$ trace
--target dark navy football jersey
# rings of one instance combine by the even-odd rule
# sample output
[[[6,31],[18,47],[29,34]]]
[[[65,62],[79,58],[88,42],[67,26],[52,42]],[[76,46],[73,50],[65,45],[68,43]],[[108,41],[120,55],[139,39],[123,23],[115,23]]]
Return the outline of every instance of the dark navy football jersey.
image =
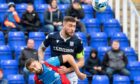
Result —
[[[46,38],[43,43],[45,47],[46,47],[50,46],[51,50],[51,54],[53,58],[53,56],[58,56],[66,54],[70,54],[74,56],[74,58],[78,58],[77,55],[79,53],[83,52],[83,45],[81,39],[75,35],[71,37],[66,40],[64,40],[60,34],[60,32],[54,32],[56,33],[51,33],[46,36]]]

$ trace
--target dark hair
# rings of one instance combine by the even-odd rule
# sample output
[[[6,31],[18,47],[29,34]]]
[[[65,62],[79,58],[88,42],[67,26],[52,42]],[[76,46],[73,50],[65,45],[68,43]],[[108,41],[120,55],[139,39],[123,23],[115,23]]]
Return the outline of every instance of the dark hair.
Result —
[[[13,2],[9,2],[8,4],[8,8],[14,7],[15,9],[15,3]]]
[[[76,19],[74,17],[70,16],[65,16],[63,22],[76,22]]]
[[[37,61],[33,58],[31,58],[27,60],[25,64],[25,66],[29,71],[29,66],[30,66],[32,62]]]
[[[31,3],[26,4],[28,5],[32,5],[33,7],[33,4]]]
[[[92,49],[90,53],[90,57],[92,54],[93,53],[97,54],[96,55],[96,57],[94,58],[96,58],[98,54],[97,50],[93,49]]]

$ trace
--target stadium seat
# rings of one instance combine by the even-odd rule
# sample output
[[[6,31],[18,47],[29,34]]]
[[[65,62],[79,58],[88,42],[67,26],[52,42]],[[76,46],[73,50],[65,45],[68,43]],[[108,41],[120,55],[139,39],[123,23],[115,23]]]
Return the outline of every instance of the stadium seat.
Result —
[[[0,45],[5,45],[5,39],[4,35],[2,31],[0,31]]]
[[[129,62],[128,64],[128,68],[131,74],[130,75],[130,79],[133,80],[134,78],[135,77],[140,76],[140,62],[134,61],[136,62]]]
[[[109,84],[109,78],[105,75],[94,75],[92,79],[92,84]]]
[[[26,42],[25,41],[25,37],[23,32],[9,32],[8,35],[8,44],[12,50],[16,50],[14,49],[18,46],[25,46]]]
[[[1,20],[0,18],[0,23],[3,23],[5,15],[8,9],[8,5],[6,4],[0,4],[0,16]],[[2,1],[4,0],[0,0]]]
[[[34,75],[30,75],[29,78],[28,83],[31,84],[35,84],[34,79]]]
[[[25,4],[16,4],[16,9],[18,13],[19,17],[22,17],[22,14],[26,11],[27,7],[27,4],[23,3]]]
[[[10,46],[3,45],[1,46],[0,47],[0,60],[5,60],[12,59],[12,53],[10,48],[8,47]]]
[[[134,76],[134,84],[140,84],[140,76],[136,76],[135,78]]]
[[[51,57],[51,51],[50,47],[51,46],[47,47],[45,51],[45,55],[43,56],[45,56],[45,60],[46,60]]]
[[[130,80],[128,76],[115,75],[114,74],[113,80],[113,84],[130,84]]]
[[[102,61],[106,52],[111,49],[111,47],[107,47],[103,46],[105,47],[101,46],[103,47],[98,47],[98,56],[101,61]]]
[[[58,7],[61,12],[62,12],[63,16],[65,16],[65,12],[66,10],[69,6],[69,4],[59,4]]]
[[[137,57],[136,53],[134,49],[130,47],[123,47],[122,49],[125,53],[125,54],[127,57],[130,63],[132,61],[137,61]]]
[[[34,5],[39,5],[45,3],[45,0],[34,0]]]
[[[118,40],[120,43],[120,47],[129,47],[130,45],[129,41],[127,37],[124,33],[120,32],[113,34],[113,36],[111,36],[111,41],[116,40]]]
[[[0,0],[0,4],[2,4],[6,3],[6,0]]]
[[[87,46],[87,38],[85,33],[81,32],[76,32],[76,35],[82,40],[83,44],[83,46]]]
[[[44,39],[45,41],[45,36],[44,32],[30,32],[29,34],[29,38],[34,40],[35,44],[35,50],[36,48],[37,50],[43,41]]]
[[[14,51],[15,51],[15,60],[17,60],[18,61],[22,50],[26,47],[24,46],[20,46],[16,47]]]
[[[107,35],[106,34],[102,32],[96,33],[95,32],[90,35],[91,36],[90,45],[91,46],[96,49],[99,47],[104,46],[108,46],[107,37]]]
[[[88,81],[87,77],[86,79],[82,80],[79,79],[78,82],[78,84],[89,84]]]
[[[82,7],[85,13],[85,18],[93,18],[94,16],[94,11],[92,6],[90,5],[83,4]]]
[[[84,52],[85,56],[84,54],[85,60],[90,56],[90,53],[92,49],[93,48],[89,46],[85,46],[84,48]]]
[[[114,14],[110,6],[108,6],[104,12],[96,12],[96,18],[100,19],[100,22],[104,23],[105,22],[109,19],[114,18]]]
[[[49,7],[48,6],[47,4],[37,4],[35,7],[35,8],[39,15],[41,22],[44,23],[44,14],[45,10]]]
[[[103,24],[104,28],[103,26],[103,30],[109,37],[113,35],[114,33],[121,32],[121,27],[119,22],[117,21],[119,20],[113,19],[108,19],[110,20],[106,20]]]
[[[87,31],[87,33],[100,32],[101,31],[100,27],[100,23],[98,19],[84,19],[83,21],[85,24]]]
[[[10,73],[7,78],[8,82],[8,84],[25,84],[23,75],[18,74],[14,75],[10,75]]]
[[[6,77],[11,74],[17,74],[18,72],[18,64],[16,60],[1,60],[0,64],[2,69],[3,69],[4,73],[4,74]]]

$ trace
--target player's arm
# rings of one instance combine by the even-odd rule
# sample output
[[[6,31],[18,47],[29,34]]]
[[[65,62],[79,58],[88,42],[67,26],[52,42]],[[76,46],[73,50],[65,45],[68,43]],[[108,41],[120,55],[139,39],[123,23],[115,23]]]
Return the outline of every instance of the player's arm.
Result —
[[[47,35],[46,38],[39,47],[38,51],[39,61],[45,60],[44,59],[44,54],[46,47],[48,47],[50,44],[50,35]]]

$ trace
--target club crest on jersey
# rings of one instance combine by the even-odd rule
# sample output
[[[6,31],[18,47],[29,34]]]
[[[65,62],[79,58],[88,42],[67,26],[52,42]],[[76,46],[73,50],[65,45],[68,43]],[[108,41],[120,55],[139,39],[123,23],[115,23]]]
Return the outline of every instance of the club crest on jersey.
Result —
[[[74,42],[70,41],[70,46],[74,46]]]
[[[56,43],[60,42],[58,41],[60,40],[56,40]]]

